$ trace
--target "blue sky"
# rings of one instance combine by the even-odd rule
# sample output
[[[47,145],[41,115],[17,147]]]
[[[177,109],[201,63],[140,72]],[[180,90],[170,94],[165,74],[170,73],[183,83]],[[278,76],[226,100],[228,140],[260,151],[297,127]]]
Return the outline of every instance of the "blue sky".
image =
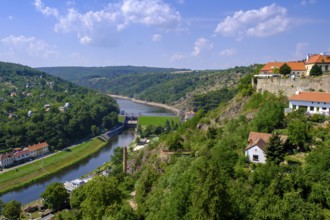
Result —
[[[126,65],[187,68],[196,69],[222,69],[241,65],[245,66],[255,63],[263,63],[276,60],[281,61],[304,59],[308,53],[330,52],[330,0],[287,0],[279,1],[257,0],[250,1],[244,0],[223,1],[219,0],[80,0],[0,0],[0,61],[19,63],[33,67],[50,66],[103,66]]]

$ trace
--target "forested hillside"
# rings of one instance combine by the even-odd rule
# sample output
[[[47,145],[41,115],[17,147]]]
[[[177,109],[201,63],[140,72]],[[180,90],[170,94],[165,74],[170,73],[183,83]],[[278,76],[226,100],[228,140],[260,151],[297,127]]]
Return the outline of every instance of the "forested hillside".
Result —
[[[38,70],[16,64],[0,62],[0,151],[12,150],[11,148],[31,145],[44,141],[48,142],[52,149],[59,149],[67,146],[72,143],[92,134],[91,127],[94,127],[94,136],[98,129],[109,128],[113,126],[117,120],[118,105],[111,97],[77,86],[70,82],[65,81],[57,77],[52,76]]]
[[[70,81],[74,82],[78,82],[82,78],[86,77],[95,76],[115,77],[126,74],[130,74],[153,73],[170,72],[179,71],[183,71],[188,69],[165,68],[149,67],[123,66],[110,66],[108,67],[41,67],[37,68],[37,69]]]
[[[298,111],[285,116],[283,109],[288,103],[288,98],[267,93],[261,94],[253,93],[246,78],[239,83],[238,93],[232,100],[207,113],[199,111],[195,117],[181,125],[178,130],[160,137],[159,141],[138,152],[131,152],[129,159],[130,174],[125,175],[121,173],[122,151],[119,147],[113,156],[110,177],[97,178],[74,191],[70,196],[71,211],[59,214],[63,217],[73,219],[100,219],[104,217],[111,219],[298,219],[330,219],[330,126],[322,123],[326,118],[308,117],[302,112]],[[267,164],[256,164],[248,161],[244,153],[250,131],[274,133],[273,138],[278,134],[288,134],[288,144],[278,143],[274,149],[271,142],[269,146]]]
[[[224,92],[223,88],[227,88],[226,95],[231,99],[236,90],[232,88],[244,74],[254,71],[254,66],[249,67],[237,67],[224,70],[186,71],[179,72],[172,69],[139,68],[133,73],[124,68],[118,67],[113,67],[112,71],[107,71],[107,68],[100,68],[93,74],[86,74],[89,69],[85,68],[76,69],[74,68],[41,68],[51,74],[70,79],[74,82],[86,87],[106,93],[131,97],[142,100],[173,105],[181,109],[192,109],[197,110],[201,107],[200,104],[201,99],[208,91],[213,91],[213,94],[219,94]],[[206,103],[206,105],[217,107],[222,100],[213,100],[213,103]],[[74,76],[75,79],[70,78]],[[229,100],[225,98],[224,101]],[[81,70],[79,74],[77,72]]]

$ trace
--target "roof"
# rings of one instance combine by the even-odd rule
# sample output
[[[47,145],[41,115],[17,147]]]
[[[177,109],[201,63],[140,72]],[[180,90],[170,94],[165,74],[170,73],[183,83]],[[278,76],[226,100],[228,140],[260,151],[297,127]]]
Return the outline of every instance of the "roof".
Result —
[[[24,151],[19,151],[14,153],[14,156],[20,156],[30,152],[29,150],[22,150]]]
[[[12,154],[0,154],[0,160],[3,160],[7,158],[12,157]]]
[[[283,65],[286,63],[291,69],[291,71],[306,71],[305,63],[303,62],[297,62],[291,61],[293,62],[270,62],[264,65],[260,71],[261,72],[266,72],[273,73],[274,68],[275,69],[278,69]]]
[[[249,143],[245,150],[247,150],[255,146],[258,146],[260,149],[265,150],[267,145],[267,143],[272,135],[272,134],[267,133],[255,132],[251,131],[248,138],[249,142]],[[281,139],[282,142],[284,142],[286,141],[288,137],[285,135],[279,135]]]
[[[46,142],[42,142],[44,143],[41,143],[34,145],[28,147],[29,152],[30,151],[33,151],[44,148],[48,146],[48,143]]]
[[[314,54],[315,55],[311,55],[308,59],[307,61],[306,59],[306,64],[324,63],[330,63],[330,55]]]
[[[299,93],[294,95],[289,98],[289,100],[300,101],[306,101],[323,102],[330,102],[330,93],[322,92],[299,92]]]

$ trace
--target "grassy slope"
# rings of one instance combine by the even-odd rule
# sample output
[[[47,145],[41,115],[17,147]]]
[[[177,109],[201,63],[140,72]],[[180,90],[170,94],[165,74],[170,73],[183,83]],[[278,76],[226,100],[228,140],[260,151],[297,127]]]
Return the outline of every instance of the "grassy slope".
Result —
[[[142,127],[150,125],[157,126],[165,126],[167,120],[171,123],[173,119],[175,123],[178,123],[179,121],[179,117],[177,116],[140,116],[138,120],[138,122]]]
[[[69,166],[74,164],[92,154],[96,152],[103,147],[107,143],[95,138],[79,145],[73,148],[69,151],[62,151],[51,156],[34,162],[18,168],[17,171],[14,169],[5,173],[0,176],[0,194],[29,184],[54,173]]]

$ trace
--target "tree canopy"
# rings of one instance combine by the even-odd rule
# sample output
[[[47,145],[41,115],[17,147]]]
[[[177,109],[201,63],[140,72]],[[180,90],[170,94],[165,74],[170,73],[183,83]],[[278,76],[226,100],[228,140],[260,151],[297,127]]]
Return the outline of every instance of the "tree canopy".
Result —
[[[12,200],[4,205],[2,214],[7,218],[13,220],[20,219],[21,209],[21,203],[15,200]]]
[[[69,207],[69,194],[63,184],[58,182],[54,182],[47,186],[45,191],[41,194],[41,196],[44,200],[46,205],[54,210],[61,210],[61,209]]]
[[[315,64],[316,65],[313,65],[310,71],[310,75],[313,76],[319,76],[323,74],[322,70],[320,66]]]
[[[290,74],[291,72],[291,68],[286,64],[288,63],[285,63],[280,67],[279,72],[280,74],[285,75],[285,76]]]

